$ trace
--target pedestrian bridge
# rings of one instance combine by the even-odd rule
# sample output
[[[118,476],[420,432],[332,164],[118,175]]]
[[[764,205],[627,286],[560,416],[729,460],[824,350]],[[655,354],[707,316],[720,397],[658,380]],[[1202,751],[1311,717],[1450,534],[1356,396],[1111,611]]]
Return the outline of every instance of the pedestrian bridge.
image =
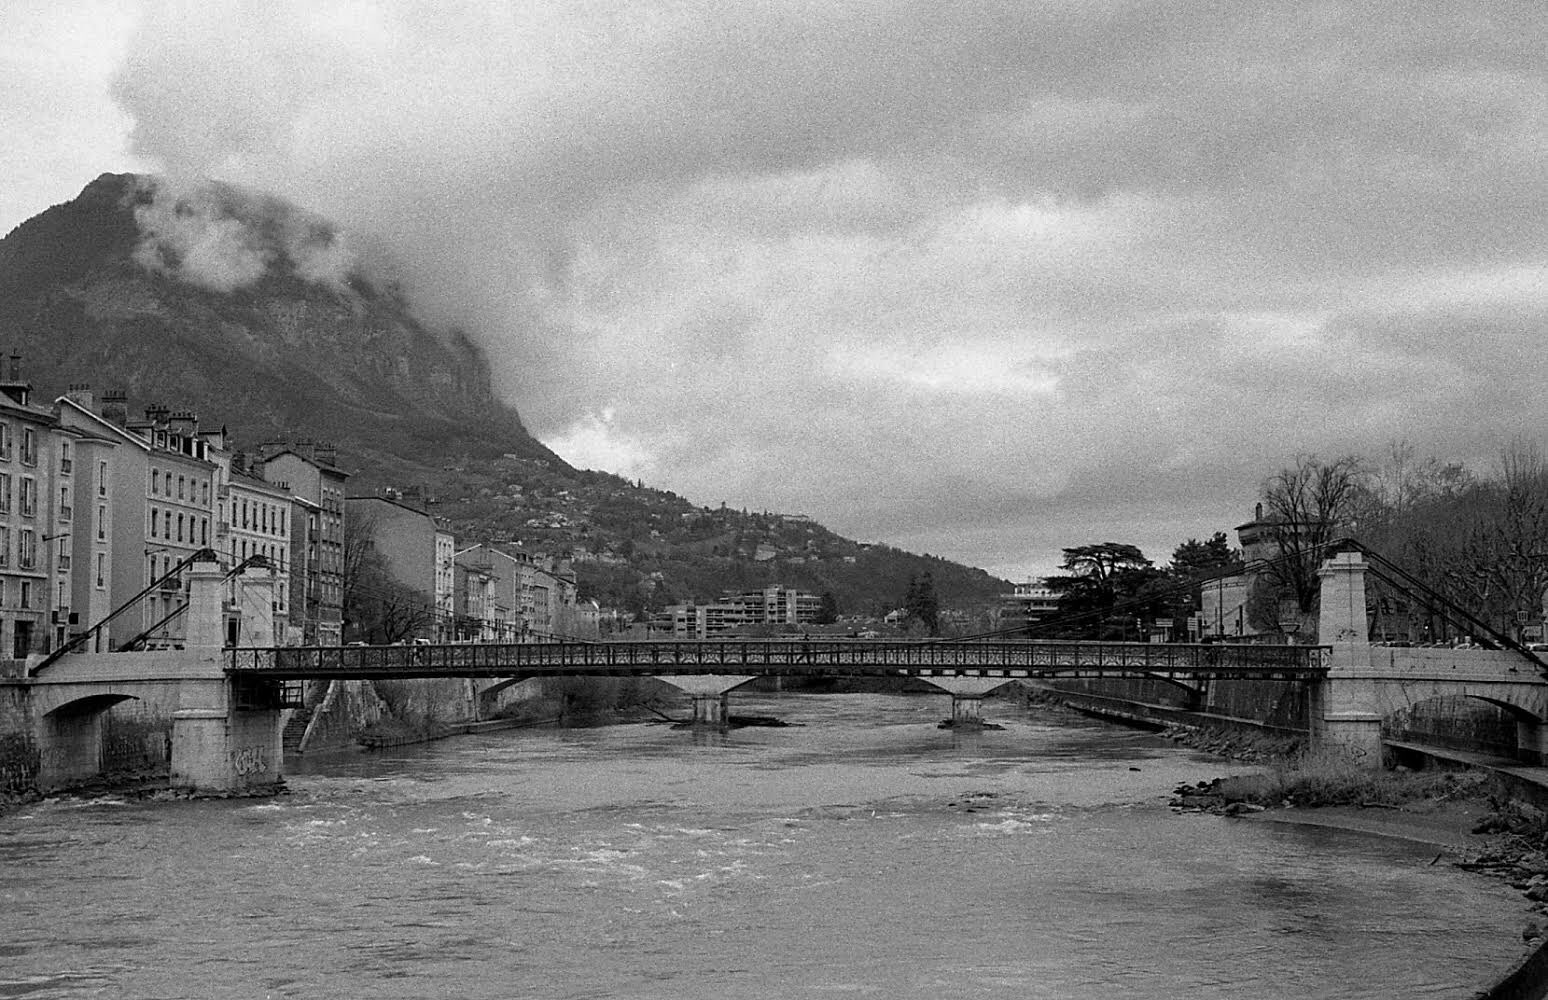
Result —
[[[229,650],[229,673],[286,680],[477,677],[715,675],[791,676],[837,675],[1004,678],[1053,677],[1163,677],[1181,683],[1214,679],[1309,680],[1326,674],[1322,648],[1301,646],[1155,644],[1066,641],[997,641],[969,640],[891,641],[848,639],[756,640],[752,639],[681,641],[553,642],[518,644],[434,644],[333,647],[240,648]]]
[[[975,640],[892,641],[806,638],[794,640],[748,640],[557,642],[518,644],[421,644],[374,646],[242,648],[229,650],[229,674],[252,681],[274,680],[484,677],[503,679],[501,686],[534,677],[652,676],[691,695],[694,724],[720,725],[728,718],[727,694],[761,676],[912,676],[951,695],[953,723],[977,723],[984,695],[1015,680],[1063,677],[1143,677],[1161,679],[1185,689],[1193,699],[1208,680],[1245,678],[1310,681],[1326,674],[1321,650],[1313,647]]]
[[[182,788],[238,791],[271,785],[281,777],[280,719],[300,682],[313,679],[497,678],[496,688],[532,677],[651,676],[691,694],[698,723],[723,724],[728,692],[761,676],[887,676],[916,678],[952,695],[953,720],[976,721],[981,698],[997,687],[1020,680],[1067,678],[1151,678],[1198,693],[1214,680],[1273,680],[1306,686],[1313,745],[1345,746],[1362,762],[1380,762],[1382,719],[1427,699],[1459,696],[1490,701],[1518,718],[1518,752],[1525,761],[1548,761],[1548,666],[1526,651],[1372,648],[1367,637],[1364,576],[1368,566],[1357,552],[1340,552],[1322,566],[1320,647],[973,640],[892,641],[843,639],[567,642],[505,645],[487,644],[223,648],[226,574],[214,562],[190,569],[186,649],[135,653],[66,653],[37,664],[24,678],[0,679],[0,708],[14,705],[39,752],[41,788],[90,775],[100,755],[103,715],[114,705],[133,698],[171,718],[171,781]],[[242,577],[246,607],[272,608],[272,576]],[[249,634],[273,636],[260,619]]]

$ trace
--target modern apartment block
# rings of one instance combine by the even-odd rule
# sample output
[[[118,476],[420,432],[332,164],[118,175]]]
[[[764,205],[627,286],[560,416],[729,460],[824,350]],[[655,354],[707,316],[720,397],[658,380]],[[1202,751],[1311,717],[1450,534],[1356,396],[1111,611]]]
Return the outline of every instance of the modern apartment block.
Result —
[[[772,584],[760,590],[724,594],[719,601],[702,605],[687,604],[672,606],[666,610],[666,619],[662,624],[670,629],[673,635],[686,638],[712,638],[732,634],[741,629],[754,626],[780,626],[797,627],[815,623],[820,612],[821,597]]]

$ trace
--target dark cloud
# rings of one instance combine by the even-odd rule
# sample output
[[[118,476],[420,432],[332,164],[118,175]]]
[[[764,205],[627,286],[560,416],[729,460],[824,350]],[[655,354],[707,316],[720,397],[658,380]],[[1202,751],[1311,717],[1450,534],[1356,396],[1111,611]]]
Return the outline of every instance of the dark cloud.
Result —
[[[135,151],[177,173],[216,175],[285,195],[343,224],[353,246],[389,245],[423,310],[466,325],[489,352],[504,390],[548,440],[627,459],[647,480],[703,502],[804,511],[856,536],[904,543],[1012,572],[1049,567],[1064,543],[1132,537],[1151,549],[1239,523],[1264,477],[1297,452],[1344,453],[1403,438],[1448,457],[1471,458],[1545,415],[1535,395],[1548,199],[1540,172],[1548,115],[1541,43],[1548,17],[1537,5],[1006,3],[961,4],[558,5],[545,8],[269,3],[223,9],[151,4],[114,89],[134,123]]]

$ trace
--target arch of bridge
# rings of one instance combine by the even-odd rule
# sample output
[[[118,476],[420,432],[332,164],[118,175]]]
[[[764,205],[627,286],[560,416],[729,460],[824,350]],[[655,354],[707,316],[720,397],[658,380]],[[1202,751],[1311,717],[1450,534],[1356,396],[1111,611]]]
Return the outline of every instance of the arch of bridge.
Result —
[[[199,705],[221,704],[227,681],[222,658],[216,653],[187,650],[66,655],[39,673],[29,686],[34,715],[40,719],[75,703],[106,705],[133,698],[147,703],[150,709],[169,716],[186,702]]]
[[[1498,650],[1374,646],[1370,648],[1370,675],[1374,683],[1375,709],[1383,718],[1423,702],[1445,697],[1467,697],[1495,704],[1523,721],[1548,721],[1548,681],[1518,652]]]
[[[1426,702],[1449,697],[1465,697],[1493,704],[1521,720],[1542,723],[1548,720],[1548,684],[1528,681],[1447,680],[1439,679],[1417,680],[1380,679],[1375,684],[1376,712],[1385,718]]]

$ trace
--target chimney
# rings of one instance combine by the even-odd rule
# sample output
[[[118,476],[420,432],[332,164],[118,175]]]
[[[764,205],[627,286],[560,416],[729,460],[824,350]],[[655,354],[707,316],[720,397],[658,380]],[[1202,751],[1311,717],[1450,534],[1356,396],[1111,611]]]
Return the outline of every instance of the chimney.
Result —
[[[94,395],[88,383],[71,383],[67,389],[66,397],[87,411],[95,413],[95,400]]]
[[[170,413],[168,428],[171,432],[189,438],[194,437],[197,431],[197,416],[193,411],[185,410],[180,410]]]
[[[335,443],[318,441],[314,447],[313,454],[313,461],[320,465],[336,466],[337,451]]]
[[[20,355],[12,354],[9,358],[9,363],[6,379],[0,383],[0,391],[22,406],[28,405],[32,386],[21,379]]]
[[[100,403],[99,415],[105,420],[120,427],[125,427],[127,423],[127,394],[122,390],[108,390],[103,392]]]
[[[165,430],[171,410],[162,403],[153,403],[145,407],[144,414],[147,422],[157,429]]]

